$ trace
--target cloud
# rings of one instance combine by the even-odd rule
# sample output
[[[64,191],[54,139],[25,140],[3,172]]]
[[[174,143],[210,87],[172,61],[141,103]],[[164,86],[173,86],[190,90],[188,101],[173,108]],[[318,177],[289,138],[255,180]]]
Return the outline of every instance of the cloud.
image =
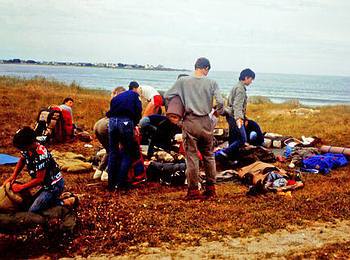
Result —
[[[0,36],[2,40],[2,58],[23,57],[68,60],[107,61],[120,61],[134,63],[162,64],[170,66],[191,68],[193,61],[198,56],[208,55],[215,61],[217,69],[234,69],[241,68],[242,64],[253,64],[265,71],[276,72],[321,73],[337,73],[340,68],[350,68],[350,36],[348,32],[350,25],[348,13],[350,2],[343,0],[334,1],[318,0],[258,0],[242,1],[180,0],[176,1],[164,0],[131,1],[123,0],[77,1],[59,0],[26,0],[6,1],[0,0]]]

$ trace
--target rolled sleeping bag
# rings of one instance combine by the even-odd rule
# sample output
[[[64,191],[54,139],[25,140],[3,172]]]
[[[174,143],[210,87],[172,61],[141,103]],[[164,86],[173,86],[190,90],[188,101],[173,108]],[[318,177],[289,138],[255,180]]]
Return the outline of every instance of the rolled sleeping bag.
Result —
[[[185,110],[182,102],[180,97],[178,96],[176,96],[171,99],[170,99],[168,103],[168,107],[166,113],[166,115],[171,122],[177,124],[182,118],[184,114]]]
[[[23,201],[22,197],[18,194],[14,193],[13,192],[11,189],[11,185],[12,184],[8,183],[4,186],[1,186],[0,189],[0,212],[13,212],[19,210],[20,206],[20,205]]]
[[[326,153],[331,152],[329,153],[343,154],[347,156],[350,156],[350,148],[341,147],[329,146],[323,145],[322,147],[321,145],[320,151],[324,153]]]

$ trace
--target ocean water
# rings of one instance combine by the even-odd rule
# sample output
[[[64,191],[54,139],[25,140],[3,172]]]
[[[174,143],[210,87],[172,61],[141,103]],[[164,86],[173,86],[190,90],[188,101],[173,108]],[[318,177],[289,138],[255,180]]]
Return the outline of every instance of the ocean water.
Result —
[[[127,86],[131,80],[135,80],[142,84],[154,86],[157,90],[166,90],[170,88],[180,73],[192,73],[190,72],[168,71],[155,71],[97,68],[61,66],[31,65],[0,64],[0,75],[15,76],[30,78],[37,76],[42,76],[47,78],[70,83],[74,81],[83,87],[90,88],[97,88],[110,90],[117,86]],[[346,104],[350,105],[350,77],[340,76],[322,76],[279,74],[262,73],[256,72],[256,79],[247,89],[248,96],[264,96],[269,98],[274,102],[278,103],[293,99],[298,99],[302,104],[314,106],[338,104]],[[221,71],[210,71],[208,76],[217,81],[223,94],[227,95],[238,79],[239,72]]]

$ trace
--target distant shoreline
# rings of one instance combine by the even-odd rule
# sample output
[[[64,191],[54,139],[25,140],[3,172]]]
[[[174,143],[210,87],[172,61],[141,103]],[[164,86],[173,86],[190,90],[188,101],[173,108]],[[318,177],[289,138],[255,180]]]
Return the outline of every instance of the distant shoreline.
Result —
[[[50,66],[62,66],[77,67],[98,68],[119,69],[134,70],[157,71],[188,71],[190,70],[164,67],[163,65],[159,65],[155,66],[151,65],[127,64],[121,63],[101,63],[79,62],[68,62],[46,61],[24,60],[20,59],[11,59],[7,60],[0,60],[0,64],[26,65]]]
[[[142,84],[154,86],[157,90],[166,91],[171,87],[180,73],[190,74],[190,72],[148,70],[140,69],[105,69],[102,67],[87,69],[84,67],[61,65],[57,66],[45,65],[37,66],[29,64],[0,64],[0,75],[27,78],[32,78],[38,76],[56,80],[70,84],[74,82],[85,88],[93,89],[97,88],[111,90],[117,85],[127,85],[130,80],[136,80]],[[270,74],[265,74],[261,73],[253,85],[247,89],[249,96],[263,96],[268,98],[275,103],[282,103],[286,101],[293,102],[298,99],[300,103],[309,106],[319,106],[341,104],[350,105],[350,99],[348,85],[350,82],[350,78],[318,76],[305,76]],[[235,81],[237,73],[216,71],[210,72],[210,78],[216,80],[219,86],[221,91],[225,96],[229,94]],[[332,85],[332,91],[328,90]]]

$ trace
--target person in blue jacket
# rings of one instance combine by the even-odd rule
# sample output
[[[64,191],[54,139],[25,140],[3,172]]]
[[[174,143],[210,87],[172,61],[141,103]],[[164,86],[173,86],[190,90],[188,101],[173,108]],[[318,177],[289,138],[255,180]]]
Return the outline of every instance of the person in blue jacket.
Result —
[[[140,85],[135,81],[131,81],[129,84],[129,90],[122,93],[112,99],[110,103],[110,111],[106,114],[109,119],[109,139],[108,180],[108,188],[110,191],[127,188],[127,175],[132,163],[132,158],[139,158],[139,148],[134,137],[134,127],[140,121],[142,112],[142,105],[137,89]]]

